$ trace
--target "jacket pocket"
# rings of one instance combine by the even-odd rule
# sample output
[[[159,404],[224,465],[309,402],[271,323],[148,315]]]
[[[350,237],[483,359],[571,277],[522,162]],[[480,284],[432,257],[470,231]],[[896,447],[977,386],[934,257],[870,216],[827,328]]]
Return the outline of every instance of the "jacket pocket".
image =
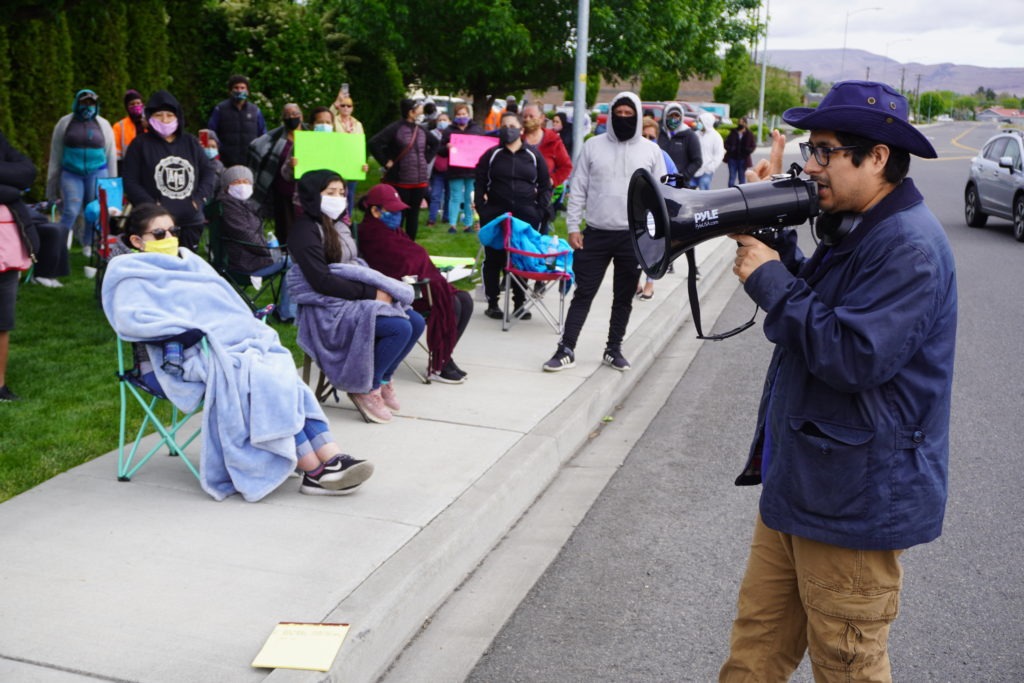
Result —
[[[843,519],[860,516],[869,503],[866,493],[869,489],[870,443],[875,435],[872,430],[833,423],[813,418],[791,417],[788,422],[792,451],[791,466],[788,478],[794,504],[799,508],[821,516]]]

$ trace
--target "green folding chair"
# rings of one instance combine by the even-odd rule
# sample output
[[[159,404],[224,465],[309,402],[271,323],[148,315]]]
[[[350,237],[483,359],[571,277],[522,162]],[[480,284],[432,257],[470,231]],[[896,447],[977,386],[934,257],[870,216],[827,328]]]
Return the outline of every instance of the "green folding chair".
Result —
[[[119,388],[120,392],[120,421],[118,459],[118,480],[126,482],[164,446],[168,448],[168,455],[178,457],[198,481],[200,476],[197,468],[183,452],[200,434],[202,427],[198,427],[188,436],[188,429],[179,434],[191,418],[202,409],[202,404],[188,412],[181,411],[169,401],[157,383],[146,381],[131,343],[118,337],[117,342]],[[132,442],[129,447],[127,436],[127,419],[128,407],[131,402],[130,395],[142,409],[144,416]],[[159,441],[145,452],[141,453],[143,440],[150,426],[160,436]],[[165,403],[170,405],[170,420],[166,422],[159,417],[158,410],[166,411]],[[210,354],[205,336],[198,341],[204,354]],[[130,366],[126,361],[126,346],[132,359]],[[180,440],[186,434],[187,438]]]

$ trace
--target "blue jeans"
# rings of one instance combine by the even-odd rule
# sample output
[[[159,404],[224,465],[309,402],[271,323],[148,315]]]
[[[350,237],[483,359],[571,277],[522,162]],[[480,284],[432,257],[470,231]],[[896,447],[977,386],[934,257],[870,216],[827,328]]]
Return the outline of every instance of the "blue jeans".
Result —
[[[62,170],[60,183],[62,200],[61,225],[67,228],[73,228],[77,218],[82,212],[85,205],[97,198],[96,183],[97,178],[105,178],[109,176],[107,168],[85,175],[85,176]],[[92,244],[93,238],[92,226],[86,226],[81,239],[83,246]]]
[[[373,381],[373,390],[378,389],[382,383],[389,382],[394,372],[412,349],[423,332],[425,325],[424,317],[412,310],[406,310],[410,318],[380,316],[376,317]]]
[[[281,277],[278,301],[275,302],[278,312],[277,314],[279,319],[284,321],[293,320],[296,315],[296,306],[292,304],[289,290],[287,286],[287,277]],[[269,265],[250,274],[251,276],[264,277],[274,275],[283,270],[287,273],[287,269],[291,266],[290,256],[286,255],[281,259]]]
[[[448,219],[453,227],[457,224],[461,209],[463,216],[463,223],[464,227],[469,227],[474,223],[472,203],[475,182],[474,178],[449,178],[448,183],[449,194],[448,213]]]
[[[443,223],[448,221],[448,213],[445,209],[446,203],[447,181],[444,173],[439,173],[435,171],[430,177],[429,190],[429,205],[428,222],[433,223],[437,221],[439,214],[441,214]]]
[[[710,190],[711,181],[713,177],[713,173],[706,173],[700,176],[690,179],[690,187],[695,189],[704,190]]]
[[[312,453],[333,440],[326,423],[321,421],[307,418],[304,423],[302,430],[294,436],[295,440],[297,456],[300,458],[307,454]]]
[[[745,184],[746,159],[728,159],[729,177],[728,187]]]

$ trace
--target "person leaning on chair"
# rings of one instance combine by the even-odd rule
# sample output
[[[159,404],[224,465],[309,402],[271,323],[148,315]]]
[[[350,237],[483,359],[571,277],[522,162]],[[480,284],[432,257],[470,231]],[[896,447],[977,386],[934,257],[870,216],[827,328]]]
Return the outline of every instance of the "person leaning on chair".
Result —
[[[539,151],[521,140],[522,124],[517,113],[505,112],[501,117],[498,132],[500,144],[482,155],[476,166],[476,202],[483,226],[502,214],[509,213],[539,230],[552,216],[551,200],[552,188],[547,164]],[[488,305],[484,315],[493,319],[504,319],[504,314],[498,304],[501,274],[506,264],[506,250],[485,246],[485,257],[483,265],[483,282]],[[514,287],[513,296],[514,316],[520,320],[529,320],[533,316],[529,311],[519,312],[525,300],[525,293]]]
[[[612,101],[609,129],[604,134],[592,137],[585,142],[570,180],[571,189],[566,220],[570,244],[574,249],[575,290],[566,318],[564,331],[555,353],[543,366],[544,371],[557,372],[575,365],[575,345],[610,262],[614,264],[613,297],[610,323],[603,362],[616,370],[625,371],[631,367],[620,349],[631,314],[632,303],[641,272],[629,237],[626,206],[627,190],[631,176],[636,169],[645,168],[657,179],[667,172],[660,148],[641,135],[641,105],[638,95],[624,91]],[[580,224],[586,218],[586,232],[580,232]]]

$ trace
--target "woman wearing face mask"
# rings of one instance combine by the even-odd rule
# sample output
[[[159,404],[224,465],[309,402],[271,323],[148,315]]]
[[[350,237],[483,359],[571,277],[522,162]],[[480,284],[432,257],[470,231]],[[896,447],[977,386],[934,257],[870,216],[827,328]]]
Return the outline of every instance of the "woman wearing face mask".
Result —
[[[553,218],[551,203],[552,187],[547,164],[538,150],[521,140],[522,125],[518,115],[507,112],[501,116],[499,132],[500,146],[483,153],[476,167],[477,205],[481,222],[485,225],[498,216],[508,212],[538,229]],[[502,319],[504,315],[498,304],[501,274],[506,262],[506,250],[485,245],[485,258],[482,271],[485,293],[488,303],[485,315],[494,319]],[[516,312],[520,309],[526,297],[520,289],[514,287],[513,300]],[[527,311],[515,317],[524,320],[533,316]]]
[[[474,221],[474,207],[475,173],[474,168],[464,168],[449,165],[447,172],[448,204],[447,214],[450,224],[449,233],[456,233],[460,214],[461,213],[465,233],[480,228]],[[481,126],[472,120],[468,104],[459,103],[454,106],[452,124],[443,131],[438,152],[439,157],[448,159],[450,155],[451,136],[455,134],[470,135],[484,135],[485,131]]]
[[[117,176],[117,155],[113,131],[108,121],[99,115],[98,96],[92,90],[80,90],[73,100],[71,113],[61,118],[56,125],[52,135],[47,180],[46,196],[50,202],[62,200],[61,225],[71,231],[85,206],[96,198],[96,179]],[[91,257],[92,230],[84,230],[81,237],[84,256]]]
[[[257,277],[268,277],[288,268],[290,264],[288,256],[281,254],[279,249],[272,251],[267,243],[257,205],[251,199],[253,191],[253,174],[246,166],[234,166],[225,170],[221,177],[221,189],[217,198],[221,205],[222,228],[227,259],[227,266],[230,271]],[[291,320],[294,316],[287,287],[282,285],[280,297],[276,303],[275,314],[279,320]]]
[[[218,181],[225,169],[225,166],[221,159],[220,152],[220,140],[216,133],[211,129],[201,129],[199,132],[199,138],[205,153],[213,168]]]
[[[469,292],[458,290],[448,283],[444,276],[434,265],[427,251],[398,229],[403,211],[408,208],[393,187],[383,183],[374,186],[358,204],[363,211],[363,219],[358,228],[360,251],[369,266],[390,277],[398,279],[410,275],[427,281],[432,305],[428,305],[427,296],[416,300],[413,305],[417,310],[430,312],[427,321],[427,345],[430,352],[429,378],[433,381],[450,384],[461,384],[467,376],[452,359],[454,348],[464,332],[472,316],[473,300]]]
[[[315,361],[334,387],[346,392],[367,422],[389,423],[399,405],[391,379],[402,360],[411,350],[426,326],[421,315],[409,308],[413,298],[412,287],[369,268],[358,255],[355,242],[347,225],[340,220],[348,201],[344,180],[332,171],[319,170],[306,173],[298,182],[298,195],[304,212],[296,220],[289,246],[291,256],[298,267],[290,270],[286,280],[293,300],[297,305],[298,343]]]
[[[291,353],[282,346],[274,329],[256,319],[235,291],[202,259],[188,250],[178,250],[174,218],[163,208],[152,203],[133,207],[123,239],[140,255],[121,255],[110,260],[103,283],[102,301],[105,314],[119,336],[135,343],[139,380],[187,412],[204,400],[200,473],[202,488],[218,501],[237,492],[252,503],[263,498],[288,479],[296,468],[303,474],[299,492],[310,495],[341,495],[351,493],[373,474],[373,464],[343,454],[329,432],[327,420],[311,391],[297,376]],[[184,346],[181,363],[171,363],[165,354],[167,341]],[[206,346],[197,343],[200,336],[206,336]],[[251,408],[240,412],[239,405]]]
[[[447,200],[448,196],[447,181],[447,172],[449,168],[448,157],[438,154],[431,163],[431,167],[428,198],[428,216],[427,227],[434,226],[439,216],[447,223]],[[441,111],[437,114],[434,127],[430,132],[438,139],[439,143],[443,139],[445,131],[451,126],[451,121],[449,116],[445,111]]]
[[[197,249],[205,222],[203,207],[214,195],[217,180],[214,168],[199,140],[185,131],[185,124],[180,104],[171,93],[161,90],[152,95],[146,105],[147,132],[137,137],[126,153],[123,173],[125,194],[133,206],[148,203],[156,203],[163,207],[173,216],[175,224],[181,227],[181,245],[193,251]]]
[[[302,109],[296,103],[286,103],[282,109],[282,124],[253,141],[249,147],[249,159],[247,165],[254,171],[254,200],[259,204],[264,215],[273,217],[277,236],[282,245],[288,245],[292,225],[296,214],[294,169],[298,160],[293,156],[294,138],[295,131],[311,129],[304,123]]]

